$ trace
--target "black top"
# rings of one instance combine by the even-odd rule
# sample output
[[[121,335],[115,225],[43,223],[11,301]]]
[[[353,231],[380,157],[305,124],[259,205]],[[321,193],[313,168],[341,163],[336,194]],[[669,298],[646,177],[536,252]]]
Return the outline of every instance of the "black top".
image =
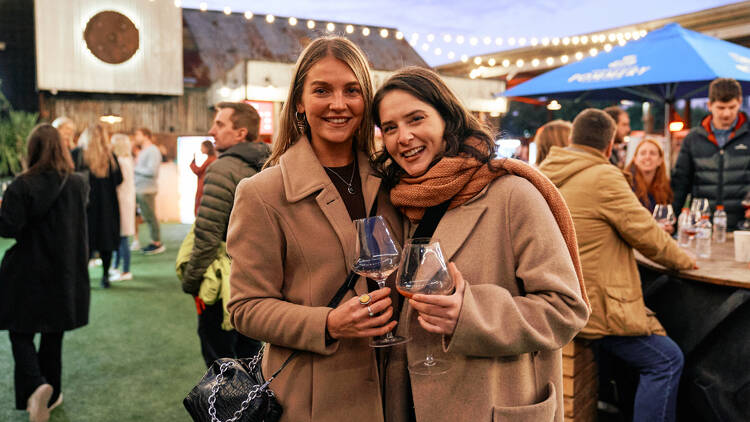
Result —
[[[358,170],[356,159],[344,167],[324,167],[329,177],[338,191],[345,205],[352,220],[366,218],[367,214],[365,208],[361,179]],[[349,192],[350,185],[354,192],[353,194]],[[348,183],[351,179],[351,185]]]

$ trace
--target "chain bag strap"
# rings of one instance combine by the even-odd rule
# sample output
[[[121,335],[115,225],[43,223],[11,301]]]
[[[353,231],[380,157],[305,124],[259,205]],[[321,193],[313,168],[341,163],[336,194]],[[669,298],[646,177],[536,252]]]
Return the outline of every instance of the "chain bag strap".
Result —
[[[283,411],[269,385],[288,364],[299,355],[301,351],[294,351],[268,380],[264,380],[260,366],[264,351],[263,347],[252,359],[241,359],[223,358],[215,361],[204,376],[183,401],[185,407],[196,422],[275,422],[279,420]],[[226,388],[249,388],[247,394],[231,418],[222,421],[217,415],[216,403],[217,397],[221,398],[220,390],[224,382]],[[347,276],[344,282],[330,301],[327,307],[336,308],[348,291],[353,290],[359,276],[352,271]],[[370,211],[371,218],[377,213],[377,196]],[[253,414],[247,412],[253,403],[258,403]],[[208,408],[204,411],[203,398],[207,395]],[[234,376],[229,376],[228,371],[235,369]],[[244,377],[238,374],[244,372]],[[226,374],[230,379],[225,379]]]

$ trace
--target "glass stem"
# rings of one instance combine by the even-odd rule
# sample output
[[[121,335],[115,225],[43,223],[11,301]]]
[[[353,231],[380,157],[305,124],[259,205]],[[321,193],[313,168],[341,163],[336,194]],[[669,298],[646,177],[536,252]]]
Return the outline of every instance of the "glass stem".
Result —
[[[377,279],[374,281],[376,281],[380,289],[381,287],[381,289],[385,287],[386,287],[386,280],[384,279]],[[384,337],[387,339],[392,339],[394,336],[391,330],[387,333],[386,333]]]

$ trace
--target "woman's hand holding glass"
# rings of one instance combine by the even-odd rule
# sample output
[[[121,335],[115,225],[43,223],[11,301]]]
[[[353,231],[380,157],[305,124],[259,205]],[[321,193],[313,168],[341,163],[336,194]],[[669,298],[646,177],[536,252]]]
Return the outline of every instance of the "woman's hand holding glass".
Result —
[[[460,272],[457,268],[455,264],[451,262],[447,267],[449,273],[455,284],[455,293],[448,295],[436,295],[414,294],[408,302],[419,314],[418,321],[425,330],[432,333],[451,336],[455,330],[462,305],[465,286],[465,282]]]
[[[331,337],[335,339],[348,338],[364,338],[381,336],[393,330],[397,324],[397,321],[390,321],[393,313],[392,302],[390,298],[390,288],[382,288],[367,294],[370,300],[366,306],[362,300],[365,295],[354,297],[342,303],[328,314],[326,327]],[[370,317],[370,312],[375,316]]]

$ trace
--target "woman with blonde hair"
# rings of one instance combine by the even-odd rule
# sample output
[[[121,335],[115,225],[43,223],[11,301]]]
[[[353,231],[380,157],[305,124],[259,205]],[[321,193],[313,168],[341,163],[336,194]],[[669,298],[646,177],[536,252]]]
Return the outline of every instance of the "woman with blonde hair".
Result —
[[[549,151],[552,146],[567,147],[570,143],[570,133],[573,125],[569,122],[558,119],[549,122],[540,127],[536,134],[534,141],[537,149],[536,166],[539,166],[546,157]]]
[[[265,170],[238,184],[227,236],[227,253],[232,256],[230,313],[234,327],[244,335],[267,342],[262,363],[263,374],[273,374],[294,351],[300,352],[270,385],[284,409],[282,421],[355,420],[359,422],[380,422],[384,420],[377,354],[369,345],[370,338],[388,333],[395,327],[389,287],[369,292],[366,280],[360,277],[353,289],[360,297],[348,292],[336,308],[326,306],[346,279],[355,252],[356,232],[353,220],[366,217],[374,203],[400,242],[400,220],[369,166],[368,157],[373,153],[372,84],[367,59],[357,46],[344,37],[324,37],[312,41],[298,58],[288,96],[281,113],[280,129]]]
[[[656,204],[671,204],[673,196],[665,165],[664,152],[659,142],[651,138],[646,138],[637,145],[632,159],[627,165],[625,169],[632,176],[631,183],[631,187],[642,204],[652,213]]]
[[[372,162],[391,188],[390,199],[408,219],[410,233],[424,221],[438,223],[431,238],[439,240],[455,290],[441,294],[416,294],[404,300],[398,332],[412,339],[405,347],[393,350],[389,358],[386,404],[388,421],[563,421],[562,366],[561,349],[585,326],[589,314],[572,219],[562,196],[546,177],[520,160],[494,158],[493,136],[461,103],[436,73],[420,67],[409,67],[396,72],[380,87],[373,100],[374,120],[382,132],[385,147]],[[420,361],[429,350],[441,350],[453,358],[451,370],[438,376],[419,376]]]
[[[115,133],[111,140],[113,152],[120,167],[123,181],[117,188],[117,194],[120,216],[120,239],[116,254],[113,268],[110,272],[110,281],[123,281],[133,279],[130,270],[130,256],[129,237],[135,235],[135,213],[136,209],[134,175],[134,164],[130,139],[127,134]],[[119,261],[122,261],[122,272],[118,271]]]
[[[73,160],[76,166],[76,171],[88,172],[90,193],[87,209],[88,223],[89,253],[98,251],[102,260],[102,274],[101,285],[104,289],[109,287],[109,270],[113,252],[117,249],[120,242],[120,213],[116,187],[121,184],[123,179],[119,164],[112,151],[107,130],[100,124],[95,124],[87,128],[81,135],[79,142],[80,146],[72,151]]]

